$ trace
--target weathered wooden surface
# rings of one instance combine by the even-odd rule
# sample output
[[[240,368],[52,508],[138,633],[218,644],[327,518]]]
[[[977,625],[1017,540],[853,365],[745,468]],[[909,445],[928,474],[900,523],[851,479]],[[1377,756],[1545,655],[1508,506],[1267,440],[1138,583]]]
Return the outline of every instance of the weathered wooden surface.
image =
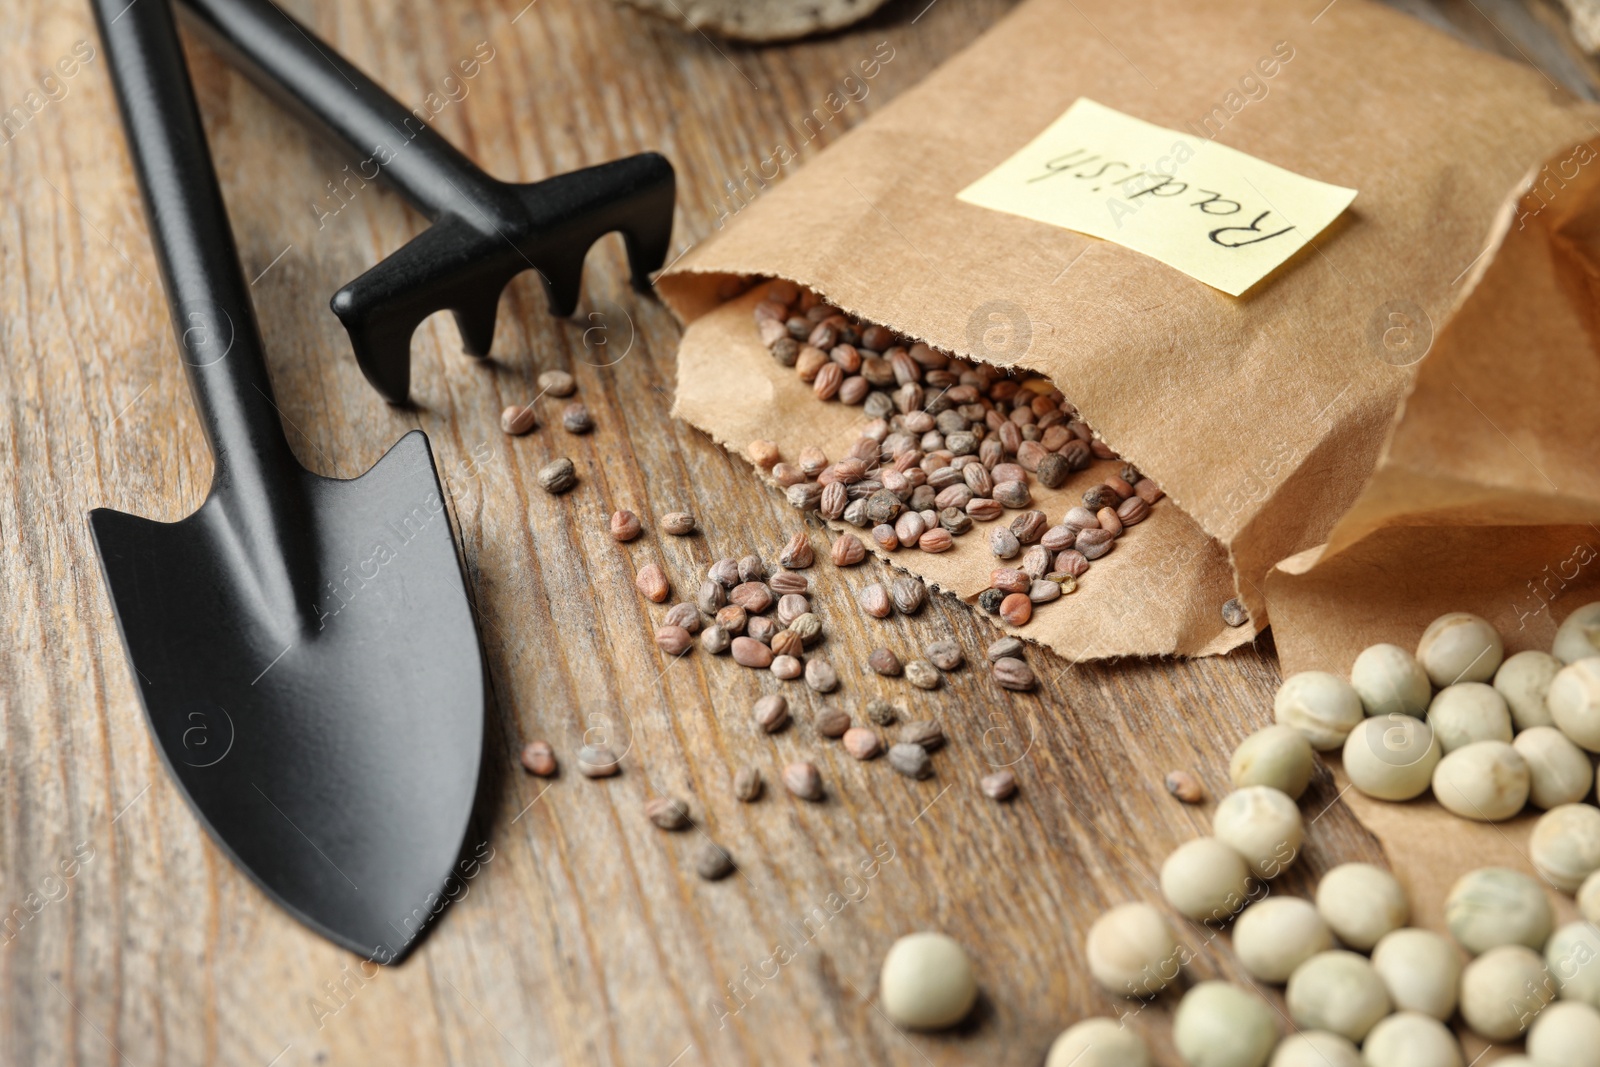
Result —
[[[0,463],[0,908],[0,1064],[361,1064],[1034,1063],[1065,1023],[1121,1008],[1087,980],[1081,934],[1103,906],[1157,895],[1153,875],[1166,850],[1206,826],[1210,807],[1181,807],[1160,786],[1166,769],[1190,767],[1218,794],[1232,743],[1266,719],[1276,671],[1268,646],[1219,661],[1076,666],[1033,655],[1045,685],[1037,695],[1006,695],[970,666],[933,695],[865,673],[865,652],[881,643],[905,652],[952,633],[976,660],[993,632],[961,606],[940,601],[915,620],[866,620],[850,595],[870,573],[811,570],[843,689],[827,699],[788,685],[799,723],[773,738],[757,731],[747,709],[776,682],[699,652],[666,664],[649,638],[660,613],[632,589],[634,568],[657,559],[686,595],[712,558],[756,550],[772,555],[799,524],[788,508],[701,436],[667,417],[677,327],[661,306],[628,290],[620,242],[609,238],[591,258],[579,317],[552,321],[536,283],[525,276],[506,295],[494,361],[465,359],[447,317],[427,322],[414,345],[417,410],[389,409],[363,381],[325,299],[340,284],[418,231],[421,219],[376,185],[331,193],[348,159],[295,124],[200,46],[191,48],[202,103],[294,449],[313,470],[353,477],[413,426],[432,436],[479,608],[494,697],[486,793],[474,831],[486,858],[465,894],[405,966],[376,972],[288,920],[211,846],[162,769],[131,687],[83,515],[99,505],[175,520],[203,499],[210,466],[182,380],[97,41],[86,8],[25,2],[0,12],[0,107],[40,105],[0,143]],[[596,0],[457,4],[380,0],[320,8],[289,4],[406,101],[421,102],[486,41],[494,55],[434,122],[495,174],[532,178],[654,147],[680,168],[679,251],[739,206],[725,191],[784,143],[803,160],[904,89],[1005,11],[1003,0],[896,3],[863,27],[819,41],[761,50],[714,42]],[[973,1022],[950,1036],[903,1035],[875,1007],[876,966],[901,932],[945,929],[973,951],[985,994]],[[855,710],[880,692],[951,735],[931,780],[913,783],[815,736],[808,719],[825,702]],[[1443,1],[1423,12],[1493,49],[1538,60],[1558,80],[1583,89],[1594,67],[1558,38],[1551,8],[1530,15],[1511,0]],[[599,429],[579,439],[550,424],[517,441],[498,432],[499,408],[532,395],[537,372],[571,368]],[[1379,855],[1323,779],[1304,801],[1313,841],[1290,891],[1333,862]],[[616,506],[653,516],[684,506],[701,517],[700,535],[615,544],[604,527]],[[886,40],[895,57],[806,144],[803,122]],[[569,772],[585,734],[627,748],[621,777],[592,783]],[[812,806],[770,789],[784,761],[817,760],[828,799]],[[662,793],[688,798],[699,829],[667,835],[643,819],[643,800]],[[690,857],[708,834],[733,851],[740,873],[716,885],[695,878]],[[551,784],[523,775],[515,752],[533,738],[549,739],[570,769]],[[531,473],[557,453],[576,460],[583,484],[560,500],[544,495]],[[1006,806],[984,799],[976,780],[995,764],[1015,764],[1022,791]],[[1192,929],[1195,977],[1234,972],[1220,939]],[[765,770],[770,790],[753,806],[734,801],[728,779],[746,761]],[[1168,997],[1133,1021],[1168,1063]],[[96,52],[69,80],[40,84],[80,40]]]

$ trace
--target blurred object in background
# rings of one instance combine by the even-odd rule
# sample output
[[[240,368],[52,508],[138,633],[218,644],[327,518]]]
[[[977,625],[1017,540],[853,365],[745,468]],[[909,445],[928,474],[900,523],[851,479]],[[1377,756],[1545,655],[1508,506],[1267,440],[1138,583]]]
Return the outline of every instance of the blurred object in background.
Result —
[[[1562,0],[1562,4],[1567,10],[1571,32],[1578,46],[1590,54],[1600,53],[1600,0]]]
[[[671,21],[686,29],[749,42],[774,42],[798,38],[851,25],[876,11],[886,0],[625,0],[632,6]],[[1567,0],[1571,3],[1600,9],[1600,0]]]

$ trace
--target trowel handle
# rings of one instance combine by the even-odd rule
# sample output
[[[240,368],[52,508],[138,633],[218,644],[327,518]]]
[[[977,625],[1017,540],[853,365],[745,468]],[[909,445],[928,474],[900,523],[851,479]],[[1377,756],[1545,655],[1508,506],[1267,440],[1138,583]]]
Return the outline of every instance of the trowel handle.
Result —
[[[201,421],[212,444],[219,478],[295,463],[283,433],[263,355],[263,345],[217,181],[168,0],[92,0],[120,108],[128,147],[142,193],[149,227],[185,369]]]
[[[183,0],[208,38],[254,81],[276,100],[324,127],[358,157],[351,163],[364,181],[382,175],[431,220],[474,201],[482,203],[499,185],[419,117],[270,0]]]

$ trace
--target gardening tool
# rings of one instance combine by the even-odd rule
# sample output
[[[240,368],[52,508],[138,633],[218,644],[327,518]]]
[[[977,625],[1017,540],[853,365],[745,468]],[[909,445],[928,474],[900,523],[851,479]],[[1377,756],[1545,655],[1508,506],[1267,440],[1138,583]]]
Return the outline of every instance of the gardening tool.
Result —
[[[117,620],[146,715],[169,770],[220,847],[296,918],[349,949],[384,963],[404,956],[442,898],[460,854],[477,784],[486,709],[480,648],[429,444],[421,432],[408,433],[364,476],[343,482],[303,470],[287,444],[263,357],[262,344],[167,0],[93,0],[196,412],[214,455],[213,482],[203,505],[189,517],[168,524],[102,508],[89,517]]]
[[[413,113],[270,0],[184,0],[212,41],[256,82],[291,109],[314,118],[361,157],[357,169],[365,179],[381,173],[432,221],[431,227],[334,294],[330,305],[346,328],[363,374],[391,403],[405,403],[410,391],[410,337],[421,320],[444,308],[453,311],[467,353],[482,357],[491,349],[500,292],[515,275],[532,268],[540,274],[554,315],[569,317],[576,308],[586,250],[604,234],[618,229],[624,236],[635,288],[647,291],[651,273],[663,266],[670,239],[676,180],[670,163],[658,153],[643,153],[528,184],[504,183],[486,174]]]

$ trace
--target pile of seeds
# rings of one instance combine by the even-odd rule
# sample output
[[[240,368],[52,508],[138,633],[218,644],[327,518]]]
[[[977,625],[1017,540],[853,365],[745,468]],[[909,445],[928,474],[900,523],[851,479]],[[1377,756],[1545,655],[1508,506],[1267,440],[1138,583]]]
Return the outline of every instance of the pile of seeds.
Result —
[[[759,553],[720,559],[710,566],[692,601],[681,601],[668,610],[654,637],[659,648],[668,656],[681,656],[692,650],[697,635],[700,648],[713,655],[729,653],[734,661],[747,668],[768,670],[783,682],[802,678],[818,693],[829,693],[838,687],[838,673],[825,657],[811,650],[823,640],[823,625],[808,601],[809,581],[800,571],[812,566],[815,555],[803,531],[791,540],[779,556],[784,568],[773,574]],[[664,603],[671,595],[671,584],[660,566],[652,562],[637,570],[635,587],[652,603]],[[610,519],[613,536],[625,542],[639,536],[641,526],[632,512],[619,511]],[[663,517],[662,530],[677,537],[689,534],[696,526],[690,514],[676,511]]]
[[[1572,1050],[1600,1048],[1600,934],[1589,920],[1557,929],[1544,886],[1525,873],[1492,867],[1462,876],[1445,901],[1446,923],[1460,950],[1441,934],[1409,927],[1411,905],[1394,874],[1366,863],[1343,863],[1321,877],[1312,900],[1273,893],[1269,883],[1297,860],[1306,836],[1297,803],[1314,771],[1313,743],[1292,726],[1279,724],[1245,739],[1229,766],[1236,789],[1216,805],[1212,836],[1193,839],[1171,853],[1160,869],[1160,890],[1170,908],[1189,921],[1218,927],[1232,921],[1232,947],[1243,971],[1260,983],[1285,987],[1287,1016],[1300,1033],[1283,1038],[1277,1012],[1251,988],[1212,980],[1191,986],[1177,1005],[1171,1036],[1183,1063],[1217,1067],[1381,1067],[1462,1067],[1466,1059],[1448,1024],[1454,1017],[1491,1042],[1509,1042],[1527,1032],[1529,1058],[1540,1064],[1588,1063]],[[1177,980],[1193,954],[1156,906],[1136,900],[1101,914],[1088,931],[1083,951],[1093,979],[1111,993],[1142,1001],[1156,996]],[[1085,1020],[1062,1034],[1049,1053],[1046,1066],[1149,1064],[1148,1052],[1135,1034],[1103,1020]],[[1463,967],[1459,950],[1473,958]]]
[[[803,530],[787,543],[778,558],[785,568],[772,575],[759,553],[713,562],[692,603],[684,600],[669,609],[654,638],[665,655],[680,656],[691,652],[697,634],[700,646],[715,656],[727,652],[743,667],[768,670],[782,682],[802,678],[816,693],[831,693],[839,687],[839,674],[830,662],[812,649],[824,639],[823,625],[807,598],[809,580],[797,571],[812,567],[816,556]],[[893,651],[881,647],[868,656],[868,666],[882,676],[902,676],[921,689],[938,688],[943,673],[962,668],[966,658],[954,640],[938,640],[927,645],[925,658],[903,663]],[[898,741],[886,747],[890,766],[909,777],[922,779],[933,773],[928,755],[944,743],[944,733],[935,721],[906,724]],[[847,712],[831,707],[820,711],[812,724],[820,736],[840,740],[850,756],[866,762],[885,752],[884,740],[873,728],[855,725]],[[792,722],[788,700],[778,693],[758,699],[751,713],[758,727],[768,734],[780,732]],[[814,764],[797,762],[786,769],[782,779],[789,792],[803,799],[820,800],[824,793]],[[660,566],[651,562],[638,570],[635,585],[650,602],[663,603],[670,598],[671,584]],[[918,579],[904,577],[896,582],[894,601],[907,614],[918,612],[926,601],[926,589]],[[1020,643],[1012,639],[1003,649],[1009,669],[994,668],[1003,685],[1024,675],[1027,683],[1011,688],[1032,688],[1033,674],[1019,658]],[[633,512],[616,512],[611,521],[613,536],[624,542],[638,537],[643,529]],[[868,717],[878,726],[888,726],[900,718],[900,710],[878,699],[867,704]],[[664,531],[681,536],[695,527],[687,513],[672,513],[661,520]],[[760,791],[760,773],[747,768],[736,782],[736,792],[751,799]],[[985,791],[1001,800],[1015,789],[1012,783],[985,783]]]
[[[773,572],[759,553],[719,559],[709,567],[693,598],[669,607],[654,635],[657,646],[668,656],[688,655],[696,643],[712,655],[728,654],[743,667],[768,670],[782,682],[802,678],[817,693],[832,693],[840,685],[836,669],[813,649],[824,640],[822,620],[812,609],[810,580],[801,572],[815,565],[816,554],[804,530],[789,539],[777,556],[782,569]],[[902,722],[904,711],[879,697],[865,702],[866,723],[856,723],[848,712],[834,705],[821,708],[809,723],[818,738],[837,740],[851,757],[864,763],[885,754],[888,766],[906,777],[923,780],[933,774],[931,755],[945,745],[945,734],[936,720]],[[939,688],[944,674],[964,668],[967,658],[957,641],[946,638],[927,643],[921,657],[904,662],[894,651],[881,647],[868,656],[868,666],[881,675],[902,676],[921,690]],[[903,577],[892,582],[892,593],[877,583],[856,594],[858,602],[876,616],[919,613],[927,601],[926,587],[919,579]],[[986,650],[992,677],[1004,688],[1029,691],[1036,683],[1017,639],[1005,636]],[[803,759],[784,766],[779,778],[786,792],[802,800],[821,801],[827,795],[819,768]],[[688,803],[676,797],[654,797],[645,804],[644,815],[662,831],[679,831],[694,824]],[[768,735],[783,732],[793,721],[791,705],[781,693],[758,698],[751,712],[756,727]],[[605,745],[584,745],[576,755],[577,770],[589,779],[619,774],[621,758]],[[672,596],[672,583],[661,566],[651,561],[636,570],[635,588],[652,604],[665,604]],[[727,849],[708,840],[693,862],[698,874],[709,881],[726,877],[737,868]],[[556,755],[547,743],[535,740],[524,747],[520,759],[528,773],[547,778],[557,774]],[[608,519],[608,531],[617,542],[632,542],[645,535],[645,525],[632,510],[617,510]],[[754,802],[763,794],[762,772],[747,765],[738,769],[730,784],[739,801]],[[981,779],[980,790],[995,801],[1005,801],[1017,791],[1014,773],[1002,769]],[[663,514],[656,524],[662,534],[683,538],[699,528],[692,513],[676,511]],[[900,723],[892,737],[886,729]]]
[[[1275,696],[1276,732],[1296,731],[1308,749],[1341,750],[1343,767],[1355,789],[1378,799],[1403,803],[1430,791],[1443,808],[1464,819],[1497,823],[1517,816],[1530,806],[1544,811],[1529,840],[1529,858],[1541,875],[1560,891],[1595,900],[1600,916],[1600,808],[1587,802],[1596,779],[1590,754],[1600,751],[1600,601],[1576,609],[1559,627],[1550,651],[1525,650],[1506,657],[1503,638],[1487,620],[1462,611],[1439,616],[1422,633],[1415,652],[1392,644],[1371,645],[1355,659],[1348,678],[1322,671],[1305,671],[1287,677]]]
[[[814,293],[779,280],[753,310],[758,331],[776,361],[795,370],[822,400],[861,406],[868,421],[848,455],[834,462],[818,447],[806,447],[789,463],[772,441],[756,440],[747,448],[751,459],[785,488],[791,505],[866,530],[880,549],[891,553],[908,546],[935,553],[951,550],[955,539],[1015,511],[1011,524],[990,529],[990,548],[1000,560],[1022,559],[995,571],[994,584],[979,600],[984,609],[1019,627],[1031,619],[1033,607],[1072,592],[1092,561],[1107,554],[1126,528],[1146,519],[1163,492],[1129,464],[1083,493],[1082,502],[1056,524],[1032,506],[1031,480],[1055,490],[1096,461],[1118,459],[1047,379],[1032,374],[1009,375],[994,367],[963,360],[899,336],[884,327],[853,320]],[[847,532],[832,547],[835,563],[849,566],[866,556],[860,539]]]

